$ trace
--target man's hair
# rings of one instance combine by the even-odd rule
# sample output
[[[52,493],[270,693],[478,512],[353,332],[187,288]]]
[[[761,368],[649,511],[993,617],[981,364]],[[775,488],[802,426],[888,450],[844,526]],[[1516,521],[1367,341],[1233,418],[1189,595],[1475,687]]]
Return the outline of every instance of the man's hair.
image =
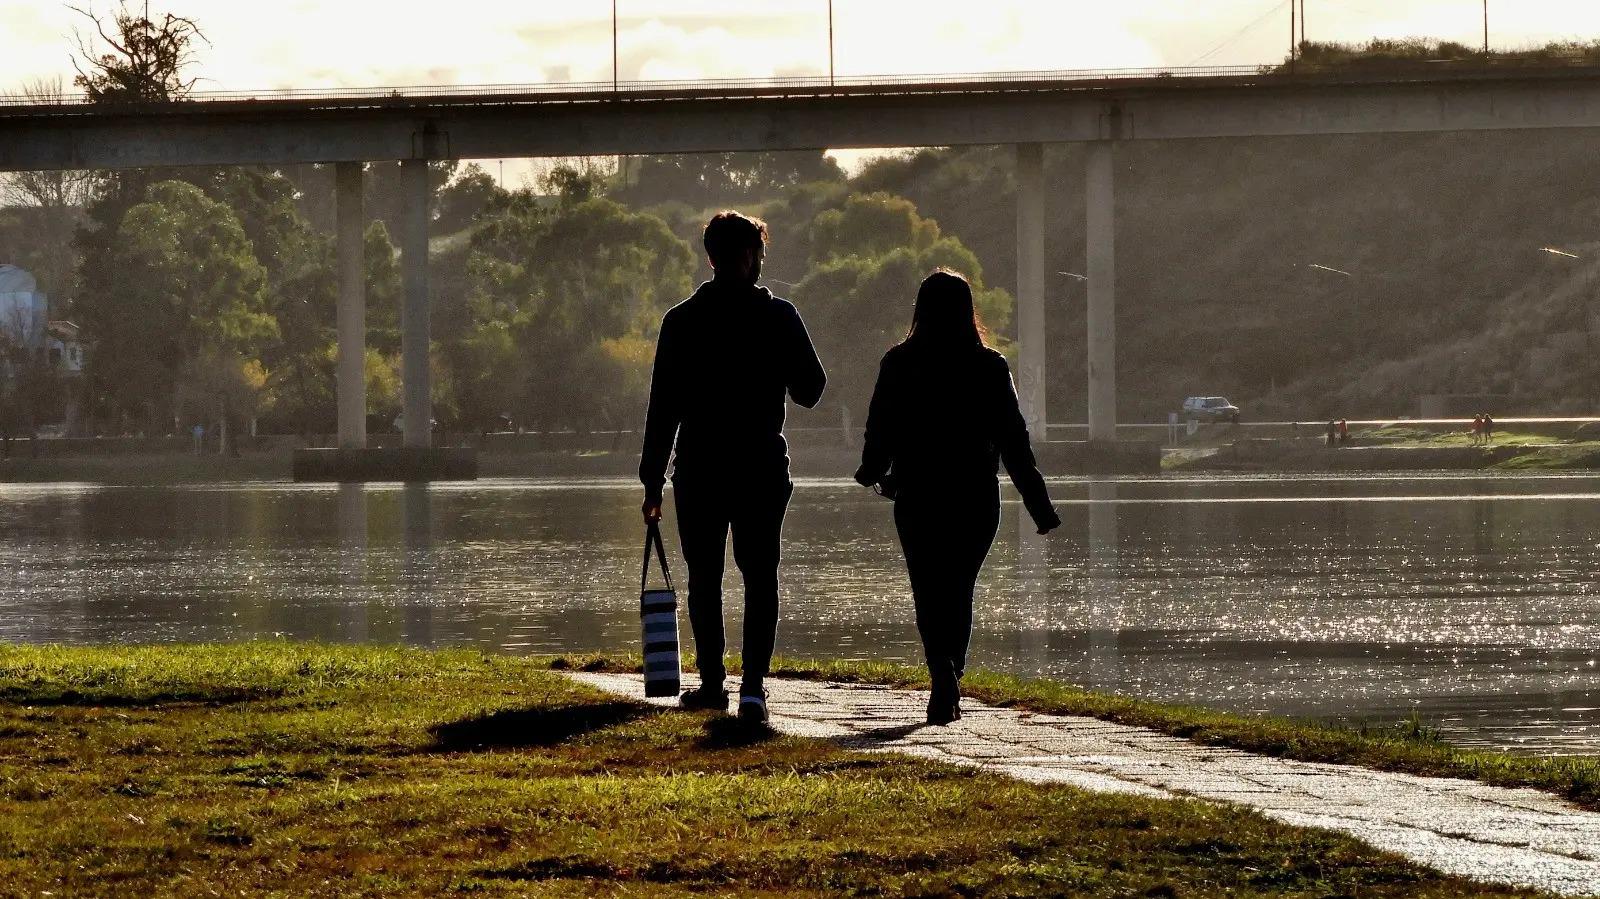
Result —
[[[713,266],[719,268],[722,262],[734,259],[736,255],[747,250],[763,248],[768,241],[768,231],[766,223],[733,210],[724,210],[711,218],[704,231],[703,244]]]

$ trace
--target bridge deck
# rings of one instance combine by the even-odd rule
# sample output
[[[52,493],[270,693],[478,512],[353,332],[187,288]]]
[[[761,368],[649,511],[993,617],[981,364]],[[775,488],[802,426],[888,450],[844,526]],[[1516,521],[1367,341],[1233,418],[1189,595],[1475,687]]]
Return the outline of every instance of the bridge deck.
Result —
[[[802,99],[931,95],[953,96],[1022,93],[1066,94],[1180,92],[1220,88],[1292,88],[1400,85],[1441,85],[1471,82],[1506,82],[1600,80],[1600,66],[1587,59],[1503,59],[1491,65],[1438,62],[1326,67],[1304,66],[1294,71],[1272,66],[1235,66],[994,72],[990,73],[693,80],[689,81],[556,82],[535,84],[421,85],[360,88],[287,89],[194,92],[176,101],[98,104],[79,94],[47,100],[0,93],[0,118],[12,119],[247,112],[300,112],[370,109],[399,110],[440,110],[491,107],[767,98]]]

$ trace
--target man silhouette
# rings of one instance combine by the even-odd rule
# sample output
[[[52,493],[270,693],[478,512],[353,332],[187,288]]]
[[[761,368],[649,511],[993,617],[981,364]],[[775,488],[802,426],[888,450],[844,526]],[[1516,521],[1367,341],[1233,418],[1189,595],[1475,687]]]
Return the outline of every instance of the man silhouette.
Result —
[[[668,457],[673,455],[673,481],[680,542],[688,573],[688,608],[701,676],[701,686],[681,696],[685,708],[726,710],[722,584],[726,541],[731,530],[734,559],[744,579],[743,673],[738,714],[743,721],[764,722],[767,717],[764,683],[775,644],[779,595],[779,537],[792,486],[784,436],[785,394],[807,409],[818,404],[826,376],[795,306],[757,285],[768,236],[764,222],[727,210],[710,219],[702,239],[714,276],[663,317],[656,350],[640,468],[645,494],[643,513],[646,522],[659,522]]]

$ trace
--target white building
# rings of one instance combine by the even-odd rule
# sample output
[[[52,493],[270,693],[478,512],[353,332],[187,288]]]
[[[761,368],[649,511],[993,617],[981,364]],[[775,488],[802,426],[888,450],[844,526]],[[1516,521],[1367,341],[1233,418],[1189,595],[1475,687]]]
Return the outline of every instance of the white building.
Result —
[[[14,366],[26,364],[31,358],[46,361],[59,372],[65,374],[80,374],[83,367],[83,349],[77,338],[78,330],[71,322],[50,321],[49,297],[39,290],[36,280],[31,274],[13,265],[0,264],[0,352],[0,373],[9,377]]]

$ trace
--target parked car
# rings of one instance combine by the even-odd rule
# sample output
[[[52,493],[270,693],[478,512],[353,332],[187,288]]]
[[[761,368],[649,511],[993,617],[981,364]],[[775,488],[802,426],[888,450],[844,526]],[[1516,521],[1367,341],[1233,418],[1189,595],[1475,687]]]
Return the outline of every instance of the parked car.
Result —
[[[1217,421],[1228,421],[1235,424],[1239,423],[1241,415],[1240,409],[1229,402],[1226,397],[1190,397],[1185,399],[1183,405],[1184,418]]]
[[[394,418],[392,423],[395,433],[404,433],[404,416],[403,413]],[[430,418],[430,429],[436,433],[439,429],[439,424],[437,418]]]

